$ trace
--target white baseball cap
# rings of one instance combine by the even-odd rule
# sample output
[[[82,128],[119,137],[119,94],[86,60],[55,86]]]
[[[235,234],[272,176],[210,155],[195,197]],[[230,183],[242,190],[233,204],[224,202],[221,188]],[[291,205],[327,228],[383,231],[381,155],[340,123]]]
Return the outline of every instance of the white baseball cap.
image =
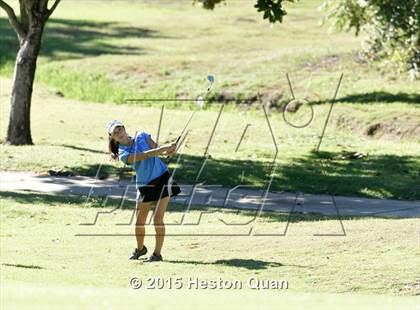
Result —
[[[110,135],[112,134],[114,129],[116,128],[114,127],[120,126],[124,126],[122,122],[117,120],[113,120],[109,122],[106,127],[108,134]]]

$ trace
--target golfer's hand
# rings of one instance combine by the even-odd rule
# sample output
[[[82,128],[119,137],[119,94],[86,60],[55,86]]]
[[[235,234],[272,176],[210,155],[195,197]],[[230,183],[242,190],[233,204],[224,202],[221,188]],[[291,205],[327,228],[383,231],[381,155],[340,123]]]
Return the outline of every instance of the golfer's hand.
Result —
[[[164,148],[166,154],[169,155],[174,154],[176,151],[176,143],[171,143],[173,144],[166,145]]]
[[[167,154],[170,156],[174,156],[177,152],[176,148],[175,150]]]
[[[171,156],[175,155],[177,151],[177,143],[175,142],[171,144],[171,149],[169,153],[168,151],[168,155]]]

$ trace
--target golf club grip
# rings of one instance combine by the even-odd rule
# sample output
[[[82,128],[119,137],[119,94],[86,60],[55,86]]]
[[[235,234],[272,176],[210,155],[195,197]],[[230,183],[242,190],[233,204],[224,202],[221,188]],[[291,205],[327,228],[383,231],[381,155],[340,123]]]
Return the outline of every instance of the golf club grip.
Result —
[[[178,143],[181,138],[181,136],[179,136],[176,141],[175,144],[179,144]],[[167,158],[169,159],[173,156],[169,156],[168,154]],[[169,162],[168,163],[169,165]]]

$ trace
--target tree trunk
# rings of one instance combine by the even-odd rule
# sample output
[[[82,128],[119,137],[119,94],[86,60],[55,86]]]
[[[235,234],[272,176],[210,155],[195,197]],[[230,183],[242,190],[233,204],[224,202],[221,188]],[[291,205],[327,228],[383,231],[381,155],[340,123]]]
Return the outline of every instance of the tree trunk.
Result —
[[[33,23],[30,27],[28,33],[25,38],[21,38],[20,43],[20,48],[16,58],[13,81],[11,100],[11,108],[7,133],[6,142],[15,145],[33,144],[30,129],[30,113],[33,84],[35,75],[37,58],[39,53],[44,25],[42,20]]]

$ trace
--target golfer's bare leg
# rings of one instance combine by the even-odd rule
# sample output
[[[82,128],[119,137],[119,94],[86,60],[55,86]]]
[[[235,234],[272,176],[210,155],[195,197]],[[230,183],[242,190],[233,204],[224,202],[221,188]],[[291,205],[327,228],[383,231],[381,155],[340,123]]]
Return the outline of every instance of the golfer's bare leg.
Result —
[[[140,251],[142,249],[144,244],[145,230],[145,226],[144,226],[146,222],[148,213],[150,207],[150,203],[145,203],[141,202],[137,204],[137,208],[136,210],[137,216],[135,230],[136,237],[137,243],[137,247]]]
[[[155,237],[156,241],[154,253],[157,255],[160,255],[164,240],[165,234],[164,215],[168,204],[170,199],[169,197],[166,197],[159,200],[156,206],[153,218],[156,233]]]

